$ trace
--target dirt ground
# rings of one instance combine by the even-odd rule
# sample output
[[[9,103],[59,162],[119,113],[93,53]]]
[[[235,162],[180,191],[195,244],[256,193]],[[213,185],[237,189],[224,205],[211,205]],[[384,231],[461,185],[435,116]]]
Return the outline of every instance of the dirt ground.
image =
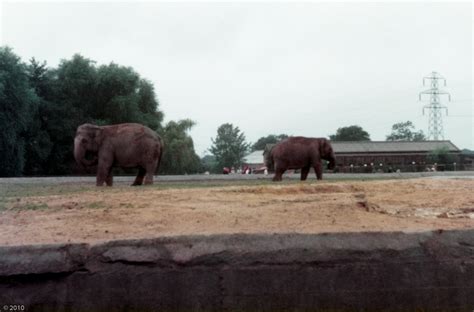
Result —
[[[461,229],[474,227],[474,179],[444,179],[422,178],[421,179],[344,182],[325,181],[321,182],[243,186],[176,188],[144,187],[140,188],[124,187],[102,188],[89,187],[82,191],[62,194],[35,196],[19,196],[8,201],[0,212],[0,245],[13,245],[73,242],[97,242],[116,239],[129,239],[176,235],[205,235],[219,233],[305,233],[379,231],[403,231],[408,232],[441,229]]]

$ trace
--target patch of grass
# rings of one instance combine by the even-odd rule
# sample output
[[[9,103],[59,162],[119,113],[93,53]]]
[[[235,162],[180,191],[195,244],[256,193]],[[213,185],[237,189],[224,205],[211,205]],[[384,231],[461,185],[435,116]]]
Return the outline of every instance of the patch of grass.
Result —
[[[120,203],[120,207],[123,208],[134,208],[134,205],[131,203]]]
[[[106,204],[102,201],[96,201],[94,202],[89,203],[86,205],[86,209],[87,208],[95,209],[106,208]]]
[[[6,210],[6,205],[8,201],[6,198],[2,197],[0,197],[0,212]]]
[[[120,193],[124,191],[145,192],[152,190],[187,189],[221,187],[244,186],[282,186],[304,184],[314,184],[359,181],[385,180],[394,179],[410,179],[411,177],[396,175],[341,175],[328,176],[322,181],[318,181],[313,177],[309,177],[307,181],[303,182],[299,181],[299,176],[285,177],[282,182],[272,182],[272,175],[259,177],[251,180],[215,179],[202,180],[176,181],[171,181],[155,180],[154,185],[131,188],[128,183],[121,182],[117,183],[112,187],[105,187],[97,188],[94,183],[88,182],[71,183],[71,182],[58,184],[57,182],[49,182],[41,183],[41,181],[29,183],[27,181],[19,183],[0,182],[0,211],[8,209],[9,204],[19,198],[39,196],[50,196],[54,195],[67,196],[71,194],[75,194],[89,192],[95,195],[99,198],[103,193]],[[106,204],[102,203],[96,202],[91,204],[93,208],[101,208]]]
[[[16,210],[40,210],[47,209],[49,208],[47,204],[45,203],[27,203],[20,205],[16,205],[11,209]]]
[[[147,186],[150,187],[162,189],[176,189],[199,188],[225,187],[236,186],[253,186],[276,185],[291,185],[301,183],[299,180],[290,180],[282,181],[277,183],[270,180],[257,180],[228,180],[206,181],[161,181],[157,182],[152,186]]]
[[[77,193],[88,191],[92,189],[92,187],[83,185],[72,185],[34,184],[18,184],[0,183],[0,198],[3,197],[9,198],[10,197],[25,197],[40,196],[57,195]]]

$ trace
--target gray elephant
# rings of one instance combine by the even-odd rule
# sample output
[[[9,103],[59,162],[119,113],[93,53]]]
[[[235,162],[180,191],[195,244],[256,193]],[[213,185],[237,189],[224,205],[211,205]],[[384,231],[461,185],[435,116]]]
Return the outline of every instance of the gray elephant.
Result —
[[[264,155],[265,164],[269,170],[274,169],[275,173],[272,181],[281,181],[283,173],[288,169],[301,169],[301,180],[306,180],[308,174],[311,167],[313,167],[315,171],[318,180],[322,180],[322,164],[321,159],[329,161],[328,165],[328,169],[333,169],[335,166],[335,156],[331,144],[327,139],[322,138],[290,137],[265,150]]]
[[[101,187],[105,182],[107,186],[112,186],[113,182],[112,167],[117,166],[124,168],[138,167],[138,174],[132,185],[142,185],[145,178],[145,184],[152,184],[155,171],[159,166],[163,150],[163,142],[160,136],[152,130],[144,125],[133,123],[120,124],[104,126],[99,126],[91,124],[86,124],[80,125],[77,129],[74,142],[74,156],[78,164],[83,168],[89,168],[98,165],[96,185]]]

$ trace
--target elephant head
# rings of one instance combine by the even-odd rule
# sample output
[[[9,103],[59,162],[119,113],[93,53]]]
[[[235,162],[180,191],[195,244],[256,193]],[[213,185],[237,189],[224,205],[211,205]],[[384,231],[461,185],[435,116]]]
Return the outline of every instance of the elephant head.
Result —
[[[98,162],[98,158],[97,154],[102,140],[101,135],[102,131],[101,127],[95,125],[89,124],[83,124],[77,128],[74,143],[74,156],[77,163],[83,167],[90,167],[96,165]]]
[[[263,155],[264,157],[264,163],[267,168],[268,171],[274,171],[274,163],[272,154],[272,150],[275,145],[269,144],[268,143],[265,147]]]
[[[333,149],[329,141],[328,140],[323,138],[324,139],[320,139],[320,147],[319,145],[320,151],[320,157],[325,160],[329,161],[327,169],[331,170],[335,168],[336,161]]]

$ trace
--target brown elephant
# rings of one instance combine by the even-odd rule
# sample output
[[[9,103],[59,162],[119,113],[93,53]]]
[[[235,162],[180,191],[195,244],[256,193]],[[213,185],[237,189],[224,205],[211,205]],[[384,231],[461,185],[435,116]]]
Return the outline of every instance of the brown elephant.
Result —
[[[113,182],[112,167],[117,166],[124,168],[138,167],[138,174],[132,185],[142,185],[145,177],[145,184],[153,184],[153,175],[159,166],[163,150],[163,143],[161,137],[152,130],[144,125],[133,123],[120,124],[104,126],[99,126],[91,124],[84,124],[79,126],[76,132],[74,144],[74,156],[78,164],[83,168],[87,168],[97,165],[97,174],[96,185],[101,187],[105,181],[107,186],[112,186]]]
[[[329,161],[328,165],[328,169],[333,169],[335,166],[335,156],[331,144],[327,139],[322,138],[291,137],[278,143],[272,147],[264,151],[264,156],[265,164],[269,170],[274,169],[275,173],[272,181],[281,181],[283,173],[288,169],[301,169],[301,181],[306,180],[311,167],[315,170],[316,176],[318,180],[322,180],[322,164],[321,159]]]

